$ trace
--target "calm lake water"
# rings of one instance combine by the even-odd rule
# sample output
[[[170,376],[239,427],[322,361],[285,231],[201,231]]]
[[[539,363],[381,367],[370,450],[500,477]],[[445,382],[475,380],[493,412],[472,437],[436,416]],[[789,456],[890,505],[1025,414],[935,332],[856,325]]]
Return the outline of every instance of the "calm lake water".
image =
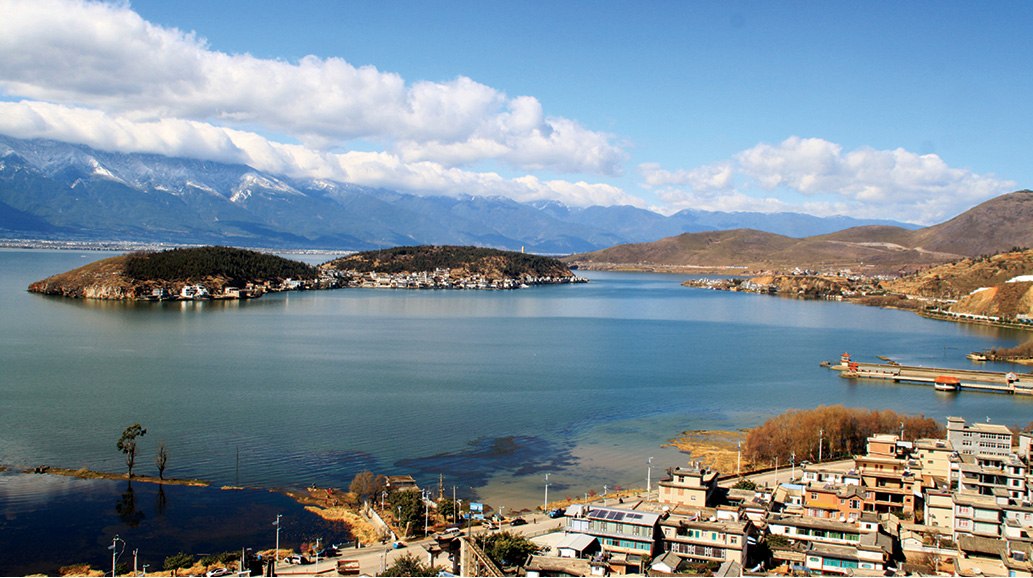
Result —
[[[592,283],[507,291],[403,291],[363,289],[273,294],[254,301],[138,304],[70,300],[28,294],[28,283],[109,256],[97,252],[0,250],[0,463],[16,469],[44,464],[115,471],[125,468],[115,443],[124,427],[139,422],[149,431],[139,442],[138,473],[154,473],[153,453],[159,439],[167,442],[170,453],[167,475],[252,487],[346,486],[358,471],[412,475],[425,487],[436,487],[441,475],[447,492],[511,510],[541,504],[547,472],[552,497],[615,486],[645,487],[648,458],[653,457],[654,476],[688,457],[662,445],[685,429],[751,427],[788,409],[837,404],[919,413],[941,420],[950,414],[1005,424],[1026,423],[1033,412],[1033,399],[969,392],[945,396],[923,387],[848,381],[818,364],[848,351],[858,360],[875,361],[878,354],[906,364],[967,367],[966,352],[1020,343],[1028,334],[925,319],[903,311],[684,288],[678,275],[582,272]]]

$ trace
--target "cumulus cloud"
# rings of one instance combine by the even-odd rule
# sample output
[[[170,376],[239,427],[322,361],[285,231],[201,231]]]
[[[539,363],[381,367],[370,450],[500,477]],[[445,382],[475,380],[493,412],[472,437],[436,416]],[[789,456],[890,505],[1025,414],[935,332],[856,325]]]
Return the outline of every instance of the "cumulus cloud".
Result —
[[[657,196],[673,208],[695,208],[711,210],[796,211],[819,215],[846,214],[857,217],[894,219],[926,224],[938,222],[989,198],[1016,189],[1016,182],[949,166],[935,154],[921,155],[903,149],[879,150],[867,147],[845,152],[841,145],[817,138],[802,138],[793,136],[776,145],[762,143],[734,155],[731,160],[688,170],[665,171],[656,163],[645,163],[638,166],[643,185],[648,188],[658,187]],[[774,191],[796,193],[803,201],[791,204],[769,195]]]
[[[540,169],[618,175],[627,156],[609,134],[589,130],[567,118],[546,116],[536,98],[525,96],[512,97],[463,76],[447,82],[406,82],[402,77],[367,66],[357,67],[340,58],[306,57],[295,63],[214,51],[197,35],[150,24],[124,4],[112,4],[83,0],[2,0],[4,18],[0,22],[0,90],[11,96],[93,108],[137,121],[177,118],[228,126],[255,126],[295,137],[309,147],[329,149],[359,138],[378,142],[408,161],[431,161],[451,167],[493,158],[527,170]]]
[[[410,162],[390,152],[357,152],[335,153],[314,150],[302,145],[277,143],[255,133],[188,120],[168,119],[140,121],[91,109],[31,101],[0,102],[0,133],[19,138],[45,138],[80,144],[107,151],[150,153],[248,165],[259,170],[301,178],[315,178],[348,182],[366,186],[398,189],[425,194],[491,196],[505,196],[518,201],[557,200],[575,207],[622,204],[644,207],[646,202],[611,185],[557,180],[545,181],[529,175],[510,180],[492,172],[474,172],[427,161]]]

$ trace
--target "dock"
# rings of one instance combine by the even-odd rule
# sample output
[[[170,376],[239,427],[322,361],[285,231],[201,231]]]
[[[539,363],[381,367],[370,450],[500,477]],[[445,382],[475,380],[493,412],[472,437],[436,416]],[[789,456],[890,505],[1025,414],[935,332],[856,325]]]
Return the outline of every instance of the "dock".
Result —
[[[916,366],[907,366],[894,363],[862,363],[851,360],[850,355],[845,352],[837,365],[827,361],[821,365],[840,372],[840,376],[846,378],[871,379],[879,379],[902,383],[933,386],[936,391],[947,391],[971,390],[1020,395],[1033,395],[1033,374],[1023,374],[1012,372],[1001,372]]]

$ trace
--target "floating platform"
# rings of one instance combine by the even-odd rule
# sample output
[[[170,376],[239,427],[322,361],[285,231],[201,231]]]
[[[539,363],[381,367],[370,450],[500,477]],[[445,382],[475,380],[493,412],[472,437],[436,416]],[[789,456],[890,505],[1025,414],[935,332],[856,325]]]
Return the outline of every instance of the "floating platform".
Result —
[[[840,376],[845,378],[876,379],[888,380],[897,383],[907,383],[933,386],[935,390],[947,392],[966,390],[971,390],[1022,395],[1033,395],[1033,374],[1020,374],[1013,372],[1000,372],[899,365],[895,363],[878,364],[874,363],[860,363],[851,360],[849,354],[843,354],[838,364],[823,361],[822,365],[841,372]]]

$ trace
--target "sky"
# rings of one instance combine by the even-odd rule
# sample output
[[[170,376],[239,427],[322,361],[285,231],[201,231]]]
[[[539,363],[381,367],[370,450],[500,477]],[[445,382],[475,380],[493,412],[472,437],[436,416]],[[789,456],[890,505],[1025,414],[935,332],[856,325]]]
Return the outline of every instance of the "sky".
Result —
[[[87,1],[83,0],[0,0],[0,133],[20,138],[52,138],[111,151],[154,153],[236,163],[291,177],[327,179],[430,195],[504,196],[523,202],[555,200],[574,207],[630,205],[669,214],[683,209],[804,213],[898,220],[924,225],[942,222],[994,196],[1032,186],[1033,2],[903,2],[516,1],[188,0]]]

